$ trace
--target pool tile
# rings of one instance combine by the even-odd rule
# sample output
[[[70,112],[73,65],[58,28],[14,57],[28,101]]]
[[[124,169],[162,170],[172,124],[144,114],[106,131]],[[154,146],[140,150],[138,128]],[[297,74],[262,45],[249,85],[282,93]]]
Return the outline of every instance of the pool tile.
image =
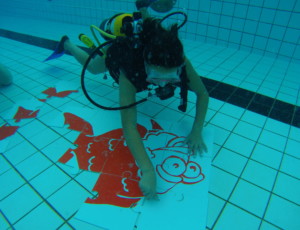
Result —
[[[36,152],[36,153],[32,155],[20,163],[15,166],[24,177],[28,180],[32,179],[34,177],[52,165],[53,163],[50,161],[44,156],[40,152]]]
[[[264,165],[251,160],[250,160],[247,165],[242,175],[242,178],[257,185],[258,186],[270,191],[272,191],[273,186],[276,178],[277,172],[277,171],[271,168]]]
[[[242,120],[259,127],[263,127],[267,119],[266,117],[257,113],[247,110],[244,114],[241,119]]]
[[[63,217],[67,219],[74,215],[87,198],[92,196],[93,195],[84,189],[77,183],[73,181],[70,181],[69,183],[52,195],[47,199],[56,209]]]
[[[247,162],[247,158],[233,152],[224,148],[220,150],[216,158],[213,162],[213,166],[214,165],[224,170],[237,176],[240,176]]]
[[[297,179],[287,175],[283,173],[279,173],[275,186],[274,191],[273,191],[275,194],[287,199],[299,205],[300,205],[300,195],[299,197],[300,191],[300,180]]]
[[[25,229],[23,230],[30,229],[57,229],[65,222],[62,218],[58,216],[54,210],[45,203],[42,203],[34,209],[23,218],[14,225],[15,230],[16,229]]]
[[[207,222],[207,227],[212,228],[213,225],[217,219],[221,211],[225,204],[225,201],[217,197],[212,194],[209,193],[208,196],[208,205]]]
[[[13,148],[4,153],[4,154],[11,163],[15,165],[26,159],[36,152],[37,150],[32,144],[27,141],[23,141],[23,142],[19,144]]]
[[[281,166],[280,171],[290,175],[291,176],[295,177],[300,180],[300,159],[284,154],[283,159]]]
[[[279,151],[273,149],[261,144],[257,144],[254,149],[251,158],[252,159],[269,166],[275,169],[278,169],[280,164],[283,153]]]
[[[227,140],[224,146],[225,147],[229,149],[246,157],[249,157],[251,154],[255,145],[255,142],[252,141],[239,135],[232,133]]]
[[[10,169],[11,167],[10,165],[2,155],[0,155],[0,175],[1,175]]]
[[[12,229],[12,228],[5,218],[2,214],[2,212],[0,212],[0,229]]]
[[[24,185],[9,196],[3,200],[1,202],[1,207],[2,211],[9,221],[13,224],[33,209],[40,203],[42,202],[42,200],[38,195],[30,186],[26,185]]]
[[[234,204],[249,212],[250,212],[257,216],[262,217],[265,211],[270,195],[270,193],[254,185],[240,179],[229,201]]]
[[[273,225],[265,221],[263,221],[261,225],[260,230],[280,230],[280,228]]]
[[[68,140],[64,138],[59,138],[52,143],[47,146],[41,150],[46,156],[54,162],[57,162],[69,148],[75,148],[75,145]],[[70,132],[74,134],[74,140],[76,139],[76,135],[78,136],[79,133],[77,132]]]
[[[285,146],[287,141],[287,138],[285,137],[274,133],[266,130],[263,130],[260,137],[258,141],[260,143],[262,143],[267,146],[279,151],[284,151]]]
[[[20,187],[26,183],[23,179],[15,170],[11,169],[0,175],[0,182],[1,186],[0,193],[0,200],[12,193],[12,192]]]
[[[300,210],[300,206],[290,202],[286,200],[275,195],[272,195],[270,202],[269,202],[267,211],[265,216],[265,220],[281,228],[282,229],[300,229],[300,221],[299,216]]]
[[[57,191],[61,188],[72,179],[68,176],[61,170],[55,165],[53,165],[47,169],[39,175],[30,181],[31,185],[44,197],[46,198],[48,197]]]
[[[264,128],[266,129],[264,130],[268,130],[283,136],[288,136],[290,128],[290,125],[288,125],[282,122],[280,122],[276,120],[269,118],[268,118]]]
[[[235,126],[236,125],[238,121],[237,119],[227,115],[221,113],[217,113],[212,119],[211,122],[212,124],[223,128],[224,129],[229,130],[227,131],[232,131]]]
[[[237,177],[234,176],[224,171],[213,166],[211,170],[211,175],[209,189],[210,192],[226,200],[228,199],[237,181]]]
[[[251,140],[256,141],[257,141],[262,130],[263,129],[256,126],[255,126],[246,122],[240,121],[237,125],[234,130],[234,133],[238,134]]]
[[[229,203],[227,203],[227,204],[216,224],[213,229],[216,230],[223,230],[227,229],[234,230],[241,230],[241,225],[243,230],[248,230],[259,229],[260,221],[260,219],[249,213]]]
[[[285,153],[286,153],[298,158],[299,160],[300,156],[300,150],[299,152],[300,146],[300,141],[296,141],[291,139],[288,139],[287,144],[285,151]]]
[[[37,135],[33,136],[30,140],[30,141],[33,145],[39,149],[41,149],[48,145],[60,137],[61,136],[50,129],[45,129]]]

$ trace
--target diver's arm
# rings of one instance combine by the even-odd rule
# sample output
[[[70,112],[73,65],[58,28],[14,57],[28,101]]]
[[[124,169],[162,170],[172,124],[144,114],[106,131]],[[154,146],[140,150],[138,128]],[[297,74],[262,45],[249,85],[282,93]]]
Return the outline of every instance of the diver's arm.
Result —
[[[201,135],[205,120],[206,113],[208,108],[209,96],[207,91],[200,77],[195,70],[192,65],[190,61],[186,58],[185,60],[186,66],[187,76],[189,80],[188,86],[190,90],[194,92],[195,93],[197,97],[196,106],[196,112],[194,121],[190,136],[190,141],[194,141],[191,139],[201,139],[202,142],[202,137]],[[203,151],[207,151],[206,147],[204,143],[200,143],[202,146],[192,146],[192,151],[198,151],[200,147]]]
[[[156,192],[156,177],[153,165],[148,156],[139,133],[137,129],[137,111],[135,106],[130,108],[121,110],[121,116],[123,131],[126,140],[127,146],[128,146],[138,165],[142,172],[142,177],[140,181],[139,185],[144,195],[149,199],[157,199]],[[120,106],[125,106],[131,104],[135,102],[135,98],[136,90],[130,81],[121,73],[119,78],[120,94]]]

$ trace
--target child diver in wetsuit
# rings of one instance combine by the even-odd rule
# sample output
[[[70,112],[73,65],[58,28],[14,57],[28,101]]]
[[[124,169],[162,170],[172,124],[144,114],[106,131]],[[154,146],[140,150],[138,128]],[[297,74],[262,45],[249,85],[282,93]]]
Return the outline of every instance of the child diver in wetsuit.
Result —
[[[157,85],[161,90],[161,99],[166,99],[173,95],[171,89],[177,87],[181,87],[181,91],[187,91],[187,89],[195,93],[197,97],[195,119],[190,133],[186,138],[185,142],[188,146],[189,150],[192,154],[202,153],[208,151],[202,137],[202,130],[208,105],[208,93],[199,76],[184,53],[182,44],[178,37],[178,26],[174,25],[169,29],[165,29],[161,24],[161,20],[147,17],[147,7],[151,4],[151,0],[143,0],[136,3],[138,9],[142,14],[143,20],[134,22],[132,18],[124,21],[129,20],[127,35],[125,37],[126,27],[120,32],[124,33],[112,40],[111,44],[106,49],[105,54],[94,57],[86,66],[87,70],[94,74],[103,73],[108,69],[112,77],[119,85],[119,105],[127,109],[120,110],[123,130],[124,135],[128,146],[138,165],[142,172],[142,176],[139,185],[141,190],[147,199],[157,199],[156,190],[156,177],[155,170],[147,154],[137,128],[137,111],[136,106],[130,106],[136,103],[136,93],[147,89],[148,85]],[[84,66],[89,57],[87,53],[72,43],[67,37],[63,37],[63,49],[69,52]],[[106,29],[111,29],[112,22],[118,18],[116,16],[107,27],[108,20],[102,26],[107,25]],[[180,110],[185,111],[185,105],[181,105]],[[182,98],[187,92],[181,92]],[[128,16],[124,15],[123,19]]]

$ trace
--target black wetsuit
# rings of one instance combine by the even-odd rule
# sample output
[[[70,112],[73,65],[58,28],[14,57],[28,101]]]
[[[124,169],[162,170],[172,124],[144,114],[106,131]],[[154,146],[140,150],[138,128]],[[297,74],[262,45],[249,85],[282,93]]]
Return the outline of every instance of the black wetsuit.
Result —
[[[118,37],[112,44],[108,49],[106,58],[105,63],[111,75],[118,84],[119,82],[120,69],[124,72],[129,81],[135,86],[138,92],[140,92],[147,89],[148,84],[150,83],[146,82],[147,75],[145,71],[143,53],[144,47],[145,46],[141,45],[137,48],[133,48],[133,43],[129,38],[123,37]]]

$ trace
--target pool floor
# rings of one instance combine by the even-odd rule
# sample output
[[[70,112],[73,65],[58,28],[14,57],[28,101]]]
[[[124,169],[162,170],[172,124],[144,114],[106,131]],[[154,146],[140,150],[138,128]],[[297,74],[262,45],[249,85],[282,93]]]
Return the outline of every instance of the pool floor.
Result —
[[[0,127],[11,126],[19,126],[15,134],[0,142],[6,148],[0,155],[0,229],[100,229],[73,218],[85,199],[93,195],[91,191],[96,176],[82,170],[75,176],[67,167],[56,162],[73,143],[76,137],[72,131],[62,127],[54,127],[48,124],[55,114],[69,107],[76,107],[88,109],[96,109],[84,96],[79,86],[81,67],[71,56],[65,55],[57,60],[41,62],[50,54],[50,50],[0,37],[0,62],[8,67],[14,75],[14,85],[0,89]],[[268,117],[214,98],[210,98],[209,109],[206,118],[206,124],[214,129],[215,133],[209,192],[207,229],[269,229],[300,229],[300,128]],[[299,105],[299,80],[295,76],[299,75],[298,64],[227,48],[184,40],[186,54],[201,76],[254,92],[294,105]],[[163,102],[153,100],[138,107],[138,113],[156,119],[162,119],[170,117],[175,121],[192,118],[195,110],[194,96],[190,93],[188,113],[182,113],[177,110],[178,102],[176,98]],[[45,100],[39,108],[38,116],[33,116],[33,110],[28,114],[29,118],[19,120],[8,116],[15,106],[43,96]],[[43,92],[62,82],[66,82],[77,87],[79,91],[62,98],[47,98]],[[112,87],[111,80],[106,80],[107,90],[103,95],[95,95],[109,105],[117,105],[116,89]]]

